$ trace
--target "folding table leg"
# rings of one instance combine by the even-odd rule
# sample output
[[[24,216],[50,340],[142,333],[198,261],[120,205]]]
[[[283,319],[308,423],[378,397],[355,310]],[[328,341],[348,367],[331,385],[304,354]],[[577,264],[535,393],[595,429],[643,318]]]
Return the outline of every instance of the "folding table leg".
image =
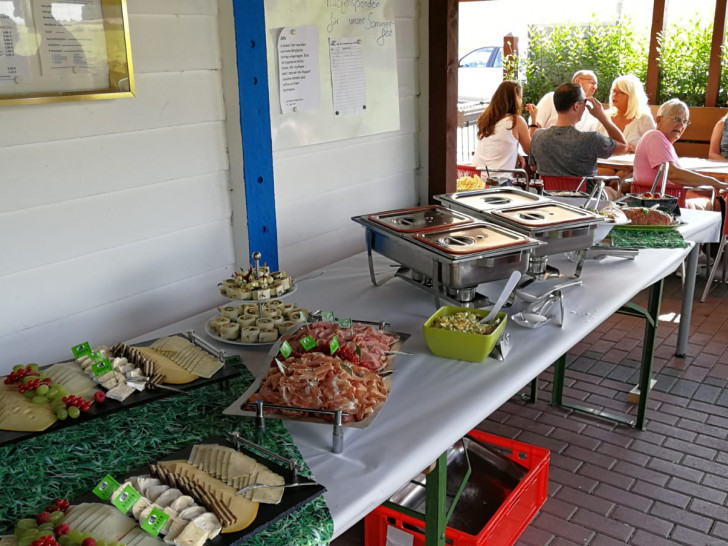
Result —
[[[640,371],[640,398],[636,419],[631,419],[609,413],[596,408],[574,403],[565,403],[563,397],[566,357],[565,355],[554,363],[554,375],[552,391],[552,406],[565,407],[603,418],[615,422],[626,424],[635,428],[643,429],[646,419],[646,412],[656,340],[660,306],[663,292],[663,278],[651,285],[648,292],[648,305],[646,309],[630,302],[620,309],[619,313],[645,318],[645,326],[644,341]]]
[[[428,474],[426,482],[425,515],[425,546],[445,546],[446,514],[446,493],[447,471],[447,453],[445,452],[438,458],[435,469]]]

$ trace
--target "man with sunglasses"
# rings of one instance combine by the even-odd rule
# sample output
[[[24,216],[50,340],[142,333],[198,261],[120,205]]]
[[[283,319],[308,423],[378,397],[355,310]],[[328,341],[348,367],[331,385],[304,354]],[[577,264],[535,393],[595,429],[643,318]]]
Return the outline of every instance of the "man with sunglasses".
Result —
[[[673,188],[675,184],[691,186],[709,185],[718,188],[725,188],[726,185],[714,178],[681,168],[678,156],[673,144],[680,138],[690,122],[689,117],[689,110],[686,104],[678,99],[671,99],[660,106],[655,119],[656,123],[656,128],[645,133],[640,140],[635,151],[633,176],[635,181],[652,183],[656,176],[660,165],[665,162],[670,163],[668,174],[669,178],[667,186]]]
[[[550,128],[536,130],[532,136],[529,159],[529,165],[536,168],[541,176],[558,177],[591,177],[597,174],[597,158],[607,158],[614,154],[625,154],[627,147],[624,136],[604,110],[600,102],[593,98],[587,98],[581,85],[576,83],[564,83],[558,87],[554,93],[554,103],[558,116],[556,124]],[[589,107],[594,116],[606,129],[608,136],[595,131],[580,131],[575,127]],[[588,189],[590,190],[595,181],[588,181]],[[616,193],[608,190],[610,197],[616,197]]]
[[[535,120],[531,119],[529,122],[530,127],[535,128],[547,128],[555,125],[558,119],[558,115],[554,103],[554,92],[550,92],[543,96],[537,105],[538,113]],[[596,74],[590,70],[579,70],[572,76],[572,83],[576,83],[582,86],[586,98],[592,98],[598,87],[598,80]],[[579,131],[596,131],[601,123],[587,110],[575,126]]]

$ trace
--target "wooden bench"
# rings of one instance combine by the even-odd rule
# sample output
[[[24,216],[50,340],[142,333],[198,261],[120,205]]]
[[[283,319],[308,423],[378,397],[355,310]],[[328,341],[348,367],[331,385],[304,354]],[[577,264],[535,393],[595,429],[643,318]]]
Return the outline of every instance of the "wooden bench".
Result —
[[[716,122],[728,113],[728,108],[708,107],[689,107],[691,124],[687,127],[682,136],[674,145],[679,157],[693,157],[708,158],[709,146],[711,135]],[[651,105],[650,107],[654,118],[656,117],[659,106]]]

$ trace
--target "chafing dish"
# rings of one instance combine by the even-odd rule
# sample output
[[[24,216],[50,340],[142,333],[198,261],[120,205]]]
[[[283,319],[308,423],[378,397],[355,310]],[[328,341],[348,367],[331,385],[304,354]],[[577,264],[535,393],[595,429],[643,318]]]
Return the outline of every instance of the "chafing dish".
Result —
[[[443,206],[472,216],[474,212],[482,212],[491,210],[538,203],[550,201],[548,199],[540,195],[511,187],[499,187],[472,191],[438,195],[434,196]]]
[[[512,205],[512,202],[501,205],[483,199],[492,195],[485,189],[477,200],[465,198],[454,198],[450,195],[436,196],[441,203],[457,212],[468,214],[480,220],[492,222],[547,244],[533,250],[528,272],[538,279],[546,275],[547,256],[567,252],[579,251],[589,248],[595,243],[596,227],[605,220],[599,215],[587,210],[575,207],[543,197],[534,195],[540,199],[534,202]]]
[[[537,241],[504,227],[477,221],[473,218],[436,205],[359,216],[351,219],[365,227],[371,277],[373,284],[380,285],[390,279],[377,280],[374,273],[372,250],[401,264],[396,276],[432,291],[437,306],[441,297],[460,305],[483,306],[489,301],[476,293],[476,289],[479,284],[508,277],[514,271],[526,271],[532,250],[541,244]],[[406,224],[412,223],[413,215],[417,218],[437,218],[441,225],[435,226],[433,222],[418,223],[425,228],[401,230],[403,218]]]

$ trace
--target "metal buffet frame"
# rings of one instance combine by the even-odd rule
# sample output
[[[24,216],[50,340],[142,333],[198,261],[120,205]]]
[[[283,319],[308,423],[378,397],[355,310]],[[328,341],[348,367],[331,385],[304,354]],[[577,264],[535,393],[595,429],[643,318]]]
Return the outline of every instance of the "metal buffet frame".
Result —
[[[456,306],[480,308],[488,306],[492,303],[487,296],[476,292],[472,300],[464,302],[448,296],[446,291],[448,287],[442,282],[441,267],[441,262],[436,259],[432,259],[432,274],[430,278],[433,286],[430,287],[405,274],[412,269],[400,265],[394,274],[384,276],[378,280],[375,273],[374,268],[372,249],[372,240],[375,232],[365,225],[366,232],[367,252],[368,263],[371,281],[376,286],[381,286],[393,278],[397,277],[413,285],[422,289],[430,289],[434,298],[435,304],[438,308],[441,306],[440,301],[441,298],[448,303]]]

